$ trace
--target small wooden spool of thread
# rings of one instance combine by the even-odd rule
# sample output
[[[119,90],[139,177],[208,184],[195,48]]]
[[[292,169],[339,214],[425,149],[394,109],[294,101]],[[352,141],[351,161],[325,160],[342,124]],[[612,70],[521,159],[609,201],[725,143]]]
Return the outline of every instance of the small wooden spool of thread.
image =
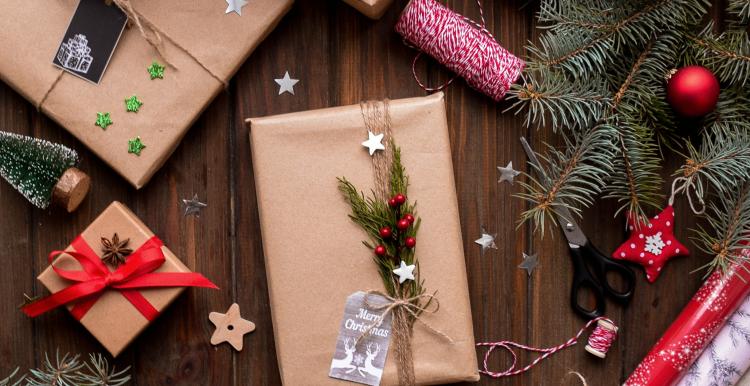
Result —
[[[585,350],[593,355],[603,359],[606,358],[606,354],[617,337],[618,327],[616,326],[610,321],[606,319],[599,319],[595,328],[589,337],[587,345],[585,346]]]

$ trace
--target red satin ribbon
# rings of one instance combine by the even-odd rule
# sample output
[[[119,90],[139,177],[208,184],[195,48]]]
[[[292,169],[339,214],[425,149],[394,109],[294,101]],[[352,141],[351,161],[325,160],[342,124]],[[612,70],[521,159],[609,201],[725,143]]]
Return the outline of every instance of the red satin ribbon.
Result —
[[[70,244],[76,251],[54,251],[48,256],[48,261],[59,276],[75,283],[60,291],[23,307],[22,311],[32,318],[64,305],[73,304],[71,313],[79,321],[97,301],[106,290],[111,289],[119,291],[147,320],[152,321],[158,316],[160,312],[137,290],[151,288],[178,287],[200,287],[218,289],[216,285],[199,273],[187,272],[153,272],[166,261],[161,248],[163,244],[156,236],[152,237],[128,257],[126,262],[113,271],[106,266],[80,235]],[[76,259],[84,270],[77,271],[64,270],[52,264],[58,255],[67,254]]]

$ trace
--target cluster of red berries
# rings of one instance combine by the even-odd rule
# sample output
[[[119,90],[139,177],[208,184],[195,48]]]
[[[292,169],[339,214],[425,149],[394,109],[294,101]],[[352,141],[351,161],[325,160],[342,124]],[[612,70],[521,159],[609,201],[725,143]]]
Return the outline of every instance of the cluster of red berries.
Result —
[[[414,223],[415,219],[412,214],[406,213],[396,222],[396,228],[401,231],[405,231]],[[402,194],[397,194],[388,200],[388,205],[393,208],[397,209],[406,202],[406,196]],[[393,237],[394,233],[392,228],[388,226],[384,226],[379,231],[381,238],[386,239]],[[414,248],[416,245],[416,238],[412,237],[407,237],[404,241],[404,245],[408,248]],[[379,245],[374,248],[374,253],[379,256],[384,256],[387,252],[386,246]]]

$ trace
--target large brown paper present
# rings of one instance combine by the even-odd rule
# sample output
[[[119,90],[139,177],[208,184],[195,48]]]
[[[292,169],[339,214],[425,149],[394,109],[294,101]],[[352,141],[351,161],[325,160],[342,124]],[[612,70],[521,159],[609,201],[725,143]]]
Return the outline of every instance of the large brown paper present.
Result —
[[[136,188],[144,186],[171,154],[194,121],[220,91],[254,49],[272,29],[291,6],[293,0],[252,0],[242,10],[242,17],[234,13],[224,14],[227,5],[225,1],[144,0],[129,0],[143,21],[151,22],[162,35],[167,59],[179,69],[167,68],[163,79],[151,80],[146,69],[155,60],[164,63],[135,27],[126,28],[99,85],[94,84],[62,71],[51,63],[78,2],[74,0],[1,0],[0,5],[0,77],[42,111],[74,135]],[[138,113],[127,113],[123,101],[133,94],[145,103]],[[94,125],[97,112],[110,112],[114,124],[103,130]],[[139,156],[128,153],[128,140],[140,136],[146,147]]]
[[[114,290],[106,290],[79,321],[112,355],[116,356],[124,350],[129,343],[151,323],[119,292]],[[97,255],[101,256],[101,237],[110,239],[116,232],[120,240],[129,239],[128,247],[136,249],[154,236],[147,226],[142,223],[129,209],[119,202],[114,202],[84,230],[81,236],[83,240]],[[138,290],[159,313],[181,294],[185,287]],[[72,283],[60,277],[50,266],[39,275],[38,279],[50,292],[55,293],[71,285]],[[154,272],[191,272],[165,245],[161,249],[167,261]],[[81,270],[81,265],[69,255],[61,255],[53,265],[68,270]],[[76,250],[72,246],[67,251]]]
[[[368,136],[359,105],[249,119],[253,161],[278,361],[283,383],[290,385],[335,385],[343,382],[328,377],[346,297],[357,291],[382,290],[383,285],[370,251],[361,242],[367,236],[349,217],[350,207],[338,189],[337,177],[344,176],[367,193],[374,187],[371,157],[361,144]],[[421,275],[428,293],[436,292],[441,306],[436,314],[423,314],[422,319],[455,340],[453,345],[416,322],[413,332],[414,367],[418,384],[436,384],[479,379],[462,241],[443,93],[426,97],[390,101],[393,136],[402,153],[402,161],[410,178],[409,199],[418,202],[417,211],[422,221],[418,236],[419,244],[417,251]],[[392,351],[388,357],[382,381],[384,385],[397,384],[396,369]]]
[[[372,19],[379,19],[386,11],[393,1],[394,0],[343,0],[347,3],[368,17]]]

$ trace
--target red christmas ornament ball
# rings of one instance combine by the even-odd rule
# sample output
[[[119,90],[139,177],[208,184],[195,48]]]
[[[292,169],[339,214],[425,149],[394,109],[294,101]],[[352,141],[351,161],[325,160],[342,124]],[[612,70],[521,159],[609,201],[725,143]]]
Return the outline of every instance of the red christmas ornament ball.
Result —
[[[413,224],[415,220],[414,216],[408,213],[403,216],[404,220],[405,219],[411,224]]]
[[[416,245],[416,239],[413,237],[408,237],[405,239],[405,243],[406,247],[410,248],[414,248]]]
[[[388,226],[381,228],[379,231],[379,233],[382,238],[388,238],[392,236],[392,229],[389,227]]]
[[[406,201],[406,196],[402,194],[397,194],[394,198],[396,202],[400,205],[405,203]]]
[[[400,230],[406,230],[411,224],[407,219],[403,218],[397,222],[397,228]]]
[[[668,102],[676,112],[683,116],[690,117],[700,117],[714,110],[720,93],[720,85],[713,73],[704,67],[696,65],[692,65],[680,69],[675,72],[668,81],[666,89]]]
[[[386,249],[383,245],[379,245],[374,248],[374,253],[379,256],[382,256],[386,254]]]
[[[388,205],[391,207],[397,207],[399,205],[396,200],[395,198],[392,198],[388,200]]]

